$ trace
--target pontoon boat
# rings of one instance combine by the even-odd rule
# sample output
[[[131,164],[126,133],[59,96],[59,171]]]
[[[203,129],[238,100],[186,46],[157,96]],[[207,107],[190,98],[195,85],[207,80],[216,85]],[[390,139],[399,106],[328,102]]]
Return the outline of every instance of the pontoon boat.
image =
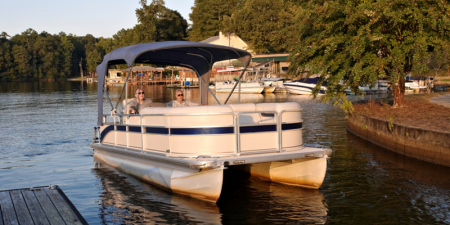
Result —
[[[153,43],[139,44],[116,49],[106,55],[102,63],[97,67],[98,81],[98,124],[93,142],[90,146],[94,149],[94,160],[97,166],[103,164],[109,165],[150,183],[160,186],[173,192],[209,201],[216,202],[221,194],[224,170],[230,167],[238,167],[251,174],[271,181],[318,190],[324,179],[327,166],[327,159],[331,153],[330,149],[307,147],[303,146],[302,135],[303,120],[300,104],[296,102],[280,103],[265,103],[227,104],[229,97],[222,104],[208,87],[212,67],[215,62],[226,60],[238,59],[247,67],[251,60],[251,55],[246,51],[229,47],[195,42],[171,41]],[[200,82],[200,103],[204,106],[198,106],[175,108],[165,107],[164,103],[152,103],[151,107],[142,109],[138,115],[118,113],[118,106],[123,94],[127,100],[128,85],[124,85],[116,104],[112,103],[108,93],[108,86],[104,86],[105,76],[109,67],[116,64],[126,64],[130,68],[141,63],[145,64],[187,67],[196,72]],[[103,111],[104,92],[112,110],[104,115]],[[208,105],[208,93],[214,97],[219,105]]]

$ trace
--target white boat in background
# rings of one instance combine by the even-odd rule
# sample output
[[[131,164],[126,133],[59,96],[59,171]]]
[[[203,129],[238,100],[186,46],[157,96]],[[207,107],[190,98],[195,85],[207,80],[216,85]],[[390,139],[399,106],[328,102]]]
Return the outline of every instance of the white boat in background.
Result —
[[[417,80],[410,76],[406,76],[405,83],[405,89],[408,90],[416,90],[418,91],[427,89],[427,86],[421,85],[419,83],[419,79],[417,79]]]
[[[359,91],[365,93],[387,93],[388,91],[388,82],[385,80],[377,80],[372,88],[370,85],[360,86],[358,86]],[[350,88],[348,88],[343,91],[348,94],[349,94],[352,92]]]
[[[298,102],[274,103],[266,103],[226,104],[230,96],[222,104],[208,87],[210,73],[214,63],[225,60],[237,59],[247,67],[251,60],[251,54],[244,50],[203,43],[179,41],[170,41],[132,45],[116,49],[106,55],[102,63],[97,67],[98,83],[98,120],[94,140],[90,145],[95,150],[93,155],[96,166],[103,164],[119,169],[142,180],[159,186],[170,191],[200,199],[215,202],[220,198],[223,182],[223,173],[226,168],[237,168],[252,175],[276,182],[313,189],[318,189],[324,181],[327,167],[327,159],[331,154],[331,149],[308,147],[304,146],[302,138],[303,125],[302,108]],[[163,103],[152,103],[150,107],[144,108],[137,114],[123,114],[117,109],[124,92],[127,103],[128,84],[124,85],[115,105],[109,97],[108,88],[104,83],[108,66],[125,63],[130,68],[139,63],[188,67],[197,73],[200,83],[200,103],[204,106],[180,107],[168,107]],[[107,114],[103,113],[104,92],[111,107]],[[214,97],[219,105],[208,105],[208,92]]]
[[[264,93],[273,93],[275,91],[276,87],[274,86],[269,86],[271,85],[267,86],[263,86],[264,89],[263,90]]]
[[[302,79],[298,81],[287,82],[283,84],[289,91],[289,93],[301,95],[308,95],[312,94],[312,90],[316,87],[317,82],[317,78],[309,78],[305,79]],[[325,94],[325,93],[327,89],[325,86],[322,86],[319,92],[319,96],[321,94]]]
[[[260,80],[263,84],[265,88],[265,90],[262,92],[268,93],[287,93],[289,92],[285,86],[284,88],[283,81],[286,79],[284,78],[277,78],[265,77]],[[267,92],[266,92],[266,88],[268,89]],[[273,88],[271,88],[272,86]],[[273,91],[271,90],[273,89]]]
[[[239,91],[239,86],[240,86],[240,92],[243,94],[260,94],[264,90],[264,86],[258,83],[254,82],[242,82],[235,88],[233,93],[238,93]],[[216,82],[215,85],[215,89],[216,93],[230,93],[235,86],[237,82]]]

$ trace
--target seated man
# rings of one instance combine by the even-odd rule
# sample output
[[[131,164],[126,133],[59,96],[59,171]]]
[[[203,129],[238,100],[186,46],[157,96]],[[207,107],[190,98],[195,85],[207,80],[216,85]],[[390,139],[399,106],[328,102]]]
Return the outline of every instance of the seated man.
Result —
[[[179,89],[177,90],[176,91],[176,100],[173,100],[165,104],[168,106],[171,107],[177,107],[194,106],[198,106],[199,104],[184,99],[184,95],[183,90]]]
[[[147,107],[149,107],[152,102],[152,100],[150,99],[146,99],[144,95],[144,91],[140,88],[138,88],[135,93],[135,96],[136,98],[128,104],[128,114],[139,114],[139,111],[144,108]]]

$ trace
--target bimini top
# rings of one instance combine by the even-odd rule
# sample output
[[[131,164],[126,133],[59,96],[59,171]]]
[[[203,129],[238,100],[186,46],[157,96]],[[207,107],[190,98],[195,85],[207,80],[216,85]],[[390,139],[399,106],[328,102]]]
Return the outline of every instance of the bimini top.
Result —
[[[98,92],[98,126],[102,125],[103,107],[103,90],[105,79],[109,66],[117,64],[126,64],[130,67],[137,63],[163,65],[180,66],[189,68],[195,71],[199,77],[208,74],[215,62],[232,59],[237,59],[243,63],[246,68],[251,60],[251,54],[244,50],[223,46],[204,43],[183,41],[168,41],[166,42],[159,42],[140,44],[118,48],[105,55],[102,63],[97,66]]]

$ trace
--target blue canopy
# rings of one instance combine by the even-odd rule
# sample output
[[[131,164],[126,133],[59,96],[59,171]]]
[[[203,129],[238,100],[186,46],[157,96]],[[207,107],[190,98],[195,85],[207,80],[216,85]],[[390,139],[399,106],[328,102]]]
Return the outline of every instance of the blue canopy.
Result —
[[[168,41],[166,42],[159,42],[139,44],[118,48],[105,55],[102,63],[97,66],[98,92],[98,125],[102,126],[103,108],[103,92],[105,77],[109,66],[117,64],[126,64],[130,67],[137,63],[178,66],[190,68],[196,72],[198,77],[202,77],[205,82],[200,85],[202,95],[201,100],[202,104],[207,103],[207,86],[209,83],[210,72],[214,63],[220,61],[233,59],[237,59],[242,62],[247,67],[251,60],[251,54],[244,50],[223,46],[204,43],[183,41]]]

